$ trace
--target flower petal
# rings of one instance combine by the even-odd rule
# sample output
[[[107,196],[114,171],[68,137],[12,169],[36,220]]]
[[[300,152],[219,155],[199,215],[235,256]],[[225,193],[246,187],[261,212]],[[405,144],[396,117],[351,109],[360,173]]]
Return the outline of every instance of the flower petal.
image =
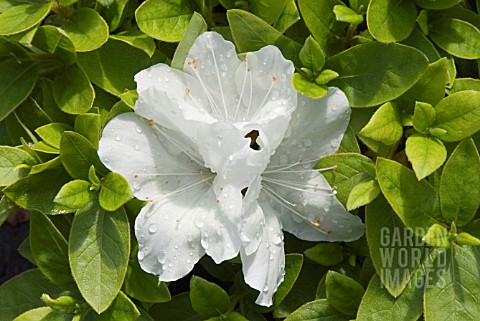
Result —
[[[261,238],[260,244],[254,253],[246,255],[245,249],[241,249],[242,269],[244,274],[245,282],[251,287],[260,291],[256,303],[263,306],[271,306],[273,302],[273,296],[284,278],[285,260],[283,237],[281,230],[281,223],[277,217],[275,212],[270,206],[269,202],[259,200],[260,204],[262,208],[265,219],[265,223],[262,227]]]
[[[215,32],[205,32],[196,39],[190,50],[184,65],[184,71],[197,78],[207,96],[212,108],[212,114],[216,119],[221,120],[232,121],[235,108],[237,95],[233,79],[236,70],[240,62],[236,54],[234,45],[230,41],[225,41],[221,35]]]
[[[302,160],[305,168],[313,168],[317,160],[326,155],[334,153],[338,149],[349,122],[350,113],[350,109],[348,101],[344,93],[339,89],[330,87],[326,96],[320,99],[313,99],[300,95],[298,99],[298,105],[292,116],[289,128],[289,132],[276,151],[269,164],[269,167],[290,165]]]
[[[243,214],[240,235],[242,241],[245,254],[250,255],[257,250],[261,240],[261,235],[263,232],[263,227],[265,223],[263,212],[257,201],[261,188],[261,176],[256,176],[249,186],[245,194],[244,203],[244,207],[245,209]]]
[[[149,203],[142,209],[135,222],[135,232],[139,245],[138,259],[142,268],[147,272],[158,275],[161,281],[174,281],[188,274],[196,263],[204,254],[204,249],[201,244],[201,236],[200,231],[194,224],[195,218],[199,216],[213,216],[216,209],[212,202],[204,202],[204,200],[213,194],[209,185],[191,187],[186,191],[168,196],[158,201]]]
[[[180,134],[162,128],[157,125],[151,128],[149,121],[133,113],[124,113],[114,118],[106,125],[99,143],[98,155],[107,168],[124,176],[129,183],[135,196],[139,199],[144,200],[156,199],[163,195],[168,195],[186,186],[194,184],[199,184],[207,179],[200,172],[205,169],[199,161],[200,155],[195,155],[195,151],[182,151],[185,147],[179,142],[182,138]]]
[[[302,170],[302,165],[298,165],[290,171],[273,171],[263,175],[263,189],[270,197],[273,207],[277,212],[283,224],[284,229],[301,239],[312,241],[354,241],[364,234],[364,225],[359,217],[347,212],[343,206],[337,199],[329,184],[317,170]]]

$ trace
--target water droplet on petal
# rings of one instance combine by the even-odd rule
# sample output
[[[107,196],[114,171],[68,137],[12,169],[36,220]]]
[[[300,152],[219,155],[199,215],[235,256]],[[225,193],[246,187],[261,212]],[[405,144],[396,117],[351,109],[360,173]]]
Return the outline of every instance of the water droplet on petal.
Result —
[[[174,246],[175,249],[178,249],[179,247],[178,243],[177,245],[176,243]]]
[[[136,129],[137,133],[142,133],[143,132],[142,128],[137,126]]]
[[[142,250],[141,249],[138,253],[138,260],[141,261],[143,260],[145,256],[145,252]]]
[[[138,151],[139,149],[139,145],[138,144],[134,146],[134,149]]]
[[[159,254],[158,259],[158,261],[160,264],[164,264],[166,260],[167,254],[165,251],[161,251]]]
[[[152,234],[154,234],[158,229],[157,225],[153,223],[153,224],[150,225],[148,230],[150,230],[148,231]]]
[[[116,141],[120,141],[122,138],[122,136],[120,135],[116,135],[115,138]]]
[[[269,289],[268,285],[265,285],[265,287],[263,289],[264,292],[268,291]]]

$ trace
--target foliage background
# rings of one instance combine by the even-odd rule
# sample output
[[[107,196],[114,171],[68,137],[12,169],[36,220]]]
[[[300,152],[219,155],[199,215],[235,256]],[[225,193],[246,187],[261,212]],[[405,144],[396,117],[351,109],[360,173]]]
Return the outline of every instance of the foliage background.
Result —
[[[31,211],[30,234],[18,251],[37,266],[0,286],[0,320],[49,320],[289,320],[474,320],[480,317],[480,239],[480,161],[478,153],[480,121],[479,62],[480,55],[479,0],[257,0],[97,0],[0,0],[0,188],[0,223],[20,207]],[[338,166],[324,176],[337,188],[339,201],[366,221],[366,236],[353,243],[308,243],[286,235],[286,275],[270,309],[254,305],[255,292],[244,284],[239,260],[216,265],[206,256],[190,277],[168,285],[143,272],[136,261],[137,245],[130,227],[143,203],[132,199],[128,183],[102,166],[96,152],[103,125],[118,114],[132,110],[136,95],[133,74],[155,63],[164,62],[179,70],[194,39],[205,30],[214,30],[235,43],[239,54],[271,44],[278,46],[286,58],[293,61],[297,71],[292,80],[295,88],[307,96],[322,97],[328,85],[341,88],[347,95],[353,109],[350,125],[338,153],[321,159],[319,167]],[[386,262],[385,251],[394,255]]]

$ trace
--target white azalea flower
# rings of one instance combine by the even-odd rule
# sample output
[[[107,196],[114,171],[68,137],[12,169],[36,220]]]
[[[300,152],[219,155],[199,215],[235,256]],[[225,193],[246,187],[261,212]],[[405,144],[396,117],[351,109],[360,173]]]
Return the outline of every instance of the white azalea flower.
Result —
[[[296,103],[297,95],[290,83],[294,69],[292,63],[284,59],[277,47],[269,46],[247,55],[243,61],[238,59],[233,44],[224,40],[219,34],[208,32],[196,39],[185,63],[184,72],[172,69],[165,64],[158,64],[138,73],[135,78],[139,97],[135,105],[135,113],[121,114],[108,123],[99,142],[99,156],[108,168],[123,175],[130,184],[137,199],[149,201],[136,219],[135,230],[139,246],[138,258],[143,270],[158,275],[161,281],[173,281],[187,275],[196,263],[205,253],[218,263],[238,255],[242,242],[240,236],[241,219],[243,211],[243,191],[265,168],[272,152],[283,139]],[[251,136],[258,136],[255,141]]]
[[[283,280],[285,263],[282,228],[301,239],[312,241],[354,241],[364,234],[364,225],[360,218],[347,212],[335,196],[336,192],[329,185],[319,171],[312,168],[322,156],[334,153],[338,148],[349,121],[350,110],[347,99],[343,92],[335,88],[330,88],[326,96],[318,100],[299,96],[299,103],[290,123],[290,132],[277,148],[266,169],[250,186],[245,197],[245,209],[241,237],[243,244],[241,251],[243,270],[247,284],[260,291],[256,304],[268,306],[272,304],[273,295]]]

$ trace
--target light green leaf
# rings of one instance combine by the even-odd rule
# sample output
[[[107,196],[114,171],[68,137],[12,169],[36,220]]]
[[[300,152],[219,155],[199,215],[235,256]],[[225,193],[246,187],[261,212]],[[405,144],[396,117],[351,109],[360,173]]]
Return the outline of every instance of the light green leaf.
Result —
[[[451,244],[450,243],[449,235],[448,231],[443,225],[437,224],[433,224],[422,239],[422,240],[430,245],[435,247],[438,248],[449,248]]]
[[[347,204],[347,210],[351,211],[367,204],[373,201],[379,195],[381,191],[377,181],[372,179],[366,180],[359,183],[352,189],[348,197]]]
[[[15,5],[11,6],[0,12],[0,35],[10,35],[22,32],[31,28],[43,20],[49,13],[54,3],[52,2],[35,2],[29,3],[15,2]]]
[[[325,299],[320,299],[318,300],[312,301],[303,305],[286,318],[284,321],[308,321],[312,320],[319,321],[327,321],[331,320],[340,321],[347,321],[351,319],[350,317],[344,314],[336,309]]]
[[[83,297],[98,314],[104,312],[113,302],[120,290],[127,270],[130,247],[130,238],[128,218],[124,210],[122,209],[109,213],[102,209],[96,201],[92,201],[91,203],[76,213],[71,229],[69,243],[69,258],[73,276]]]
[[[18,207],[11,201],[5,196],[3,195],[0,200],[0,226],[8,219],[11,214],[15,213],[18,209]]]
[[[463,226],[472,220],[476,213],[480,203],[480,160],[478,151],[472,139],[470,138],[463,141],[458,145],[449,158],[444,167],[440,181],[439,196],[440,194],[440,204],[442,212],[442,216],[450,222],[454,222],[458,226]]]
[[[34,47],[58,57],[66,64],[69,65],[76,61],[76,56],[74,44],[72,42],[65,34],[61,32],[59,28],[49,25],[44,25],[39,27],[36,31],[31,43]]]
[[[123,31],[115,35],[110,35],[111,39],[122,41],[134,47],[143,50],[151,58],[155,52],[156,48],[155,43],[153,39],[142,32],[138,30],[129,30],[127,31]]]
[[[291,0],[258,0],[256,1],[251,1],[249,11],[255,15],[259,17],[271,25],[275,23],[279,18],[283,10],[286,6],[288,2],[291,2]]]
[[[190,281],[190,298],[193,309],[201,315],[205,317],[213,317],[227,312],[230,304],[230,300],[228,294],[219,286],[213,283],[207,281],[197,276],[193,276]]]
[[[440,216],[437,196],[432,186],[426,180],[418,181],[413,171],[394,161],[382,158],[378,158],[376,168],[377,178],[382,191],[385,197],[405,225],[413,230],[422,237],[431,225],[435,224]]]
[[[67,183],[63,186],[55,197],[54,202],[61,205],[66,206],[73,209],[79,209],[83,207],[89,203],[93,199],[94,193],[90,189],[91,183],[83,180],[74,180]]]
[[[468,78],[456,78],[452,88],[450,89],[449,93],[451,94],[462,91],[467,90],[471,90],[480,91],[480,79]]]
[[[480,239],[477,238],[468,233],[462,232],[460,233],[459,233],[455,239],[455,241],[458,245],[462,246],[467,245],[471,245],[476,246],[480,245]]]
[[[53,92],[56,103],[63,112],[70,114],[79,114],[87,112],[93,105],[95,94],[93,87],[84,71],[76,64],[69,66],[56,74],[53,84]]]
[[[415,3],[420,7],[427,9],[432,9],[437,10],[446,9],[452,7],[459,2],[461,1],[459,0],[414,0]]]
[[[409,37],[401,42],[404,44],[415,48],[419,50],[427,56],[430,63],[434,62],[441,58],[441,57],[437,50],[430,40],[416,27],[412,32]]]
[[[400,114],[397,105],[391,102],[389,102],[384,104],[375,112],[370,120],[365,127],[358,133],[363,136],[383,143],[386,145],[392,145],[398,141],[403,135],[403,128]]]
[[[344,257],[343,248],[341,245],[334,243],[322,243],[314,246],[304,251],[305,256],[316,263],[325,266],[332,266],[337,264],[343,261]]]
[[[28,175],[30,170],[29,167],[35,164],[36,160],[27,152],[19,148],[7,146],[0,146],[0,186],[7,186]],[[23,164],[27,165],[29,166],[18,166]]]
[[[129,1],[127,0],[115,0],[110,6],[102,9],[102,15],[106,21],[109,27],[111,33],[118,29],[124,21],[128,7]]]
[[[77,10],[75,12],[69,19],[67,23],[62,27],[73,43],[77,52],[82,52],[91,51],[101,47],[108,39],[109,31],[108,26],[104,19],[100,15],[99,13],[92,9],[84,7]]]
[[[0,70],[2,71],[0,74],[0,122],[4,119],[29,96],[36,83],[38,75],[36,66],[32,62],[26,61],[20,62],[13,59],[7,59],[0,62]]]
[[[45,320],[52,321],[70,321],[72,317],[68,315],[50,308],[51,307],[41,307],[26,312],[14,319],[13,321],[47,321]]]
[[[415,134],[407,138],[406,143],[406,154],[413,167],[417,179],[420,180],[431,174],[441,166],[446,161],[447,151],[442,141],[435,137],[426,136],[422,134]]]
[[[365,290],[358,282],[351,278],[331,270],[327,272],[325,281],[327,300],[333,307],[345,314],[353,316],[355,315]]]
[[[480,288],[477,283],[480,278],[480,271],[477,266],[480,259],[479,247],[461,247],[455,246],[437,255],[434,265],[437,273],[432,273],[433,279],[430,280],[430,286],[425,288],[424,303],[424,316],[426,321],[447,320],[475,320],[476,316],[480,315],[480,306],[478,303],[480,299]]]
[[[290,291],[294,285],[298,277],[302,267],[303,263],[303,255],[296,253],[292,253],[285,256],[285,272],[284,281],[280,285],[274,295],[273,300],[273,307],[277,307],[283,301]]]
[[[339,74],[329,69],[326,69],[322,71],[315,80],[315,81],[318,85],[322,85],[326,84],[339,76]]]
[[[123,176],[115,172],[111,172],[105,176],[101,182],[101,188],[99,196],[99,202],[102,208],[108,211],[115,211],[132,198],[133,196],[131,189],[127,181]]]
[[[55,169],[61,166],[62,166],[62,164],[59,156],[56,157],[46,162],[32,166],[31,170],[29,174],[32,175],[39,173],[40,173],[46,170]]]
[[[292,84],[295,89],[301,94],[315,99],[320,98],[326,95],[328,88],[326,85],[319,85],[313,82],[311,82],[300,73],[294,73],[292,80]]]
[[[432,22],[429,33],[430,38],[442,49],[456,57],[467,59],[476,59],[480,58],[480,32],[476,26],[462,20],[447,18]]]
[[[159,40],[169,42],[176,42],[180,41],[183,35],[186,30],[193,12],[193,8],[191,2],[186,0],[147,0],[140,5],[135,13],[135,17],[140,30],[152,37]]]
[[[75,290],[76,286],[71,274],[68,259],[68,249],[67,242],[60,232],[46,215],[37,211],[32,211],[30,217],[30,247],[35,263],[46,276],[54,283],[64,289]]]
[[[104,312],[98,316],[95,316],[95,321],[110,321],[114,320],[129,321],[136,321],[140,317],[140,313],[135,304],[123,293],[119,292],[117,296],[108,309]]]
[[[74,128],[68,124],[62,123],[49,123],[49,124],[36,128],[35,131],[40,137],[44,142],[53,147],[59,149],[60,145],[61,137],[64,131],[70,131]]]
[[[415,102],[415,108],[412,120],[413,127],[418,131],[423,133],[427,131],[433,124],[435,120],[436,115],[435,114],[435,110],[430,103]]]
[[[352,9],[344,5],[335,5],[333,9],[333,11],[336,17],[337,21],[339,21],[349,23],[353,25],[358,25],[363,22],[363,15],[359,14]]]
[[[406,39],[411,33],[415,26],[417,15],[415,4],[411,1],[395,0],[371,0],[368,7],[367,14],[367,23],[368,29],[375,39],[382,42],[394,42]]]
[[[323,67],[325,62],[325,56],[319,44],[314,40],[312,36],[309,36],[306,40],[300,52],[299,57],[304,67],[309,69],[314,72],[320,71]]]
[[[347,96],[352,107],[365,107],[374,106],[397,98],[415,84],[427,67],[428,61],[425,55],[413,48],[398,44],[383,44],[376,41],[355,46],[334,56],[327,60],[325,68],[335,70],[340,76],[330,82],[330,86],[335,86],[343,90]]]
[[[296,4],[294,0],[289,0],[291,1],[287,1],[285,6],[277,21],[273,23],[273,27],[275,27],[279,32],[283,33],[298,21],[300,20],[300,15]]]
[[[341,153],[356,153],[361,154],[360,148],[356,137],[355,132],[351,126],[348,126],[347,130],[344,135],[339,149]]]
[[[91,113],[86,113],[84,114],[78,115],[75,119],[74,127],[76,132],[87,138],[92,144],[96,148],[98,148],[98,142],[100,138],[101,130],[101,122],[100,115]]]
[[[452,94],[443,99],[435,106],[436,118],[434,127],[446,130],[446,133],[440,138],[443,140],[448,142],[459,141],[475,134],[480,128],[480,92],[471,90],[468,90]]]

